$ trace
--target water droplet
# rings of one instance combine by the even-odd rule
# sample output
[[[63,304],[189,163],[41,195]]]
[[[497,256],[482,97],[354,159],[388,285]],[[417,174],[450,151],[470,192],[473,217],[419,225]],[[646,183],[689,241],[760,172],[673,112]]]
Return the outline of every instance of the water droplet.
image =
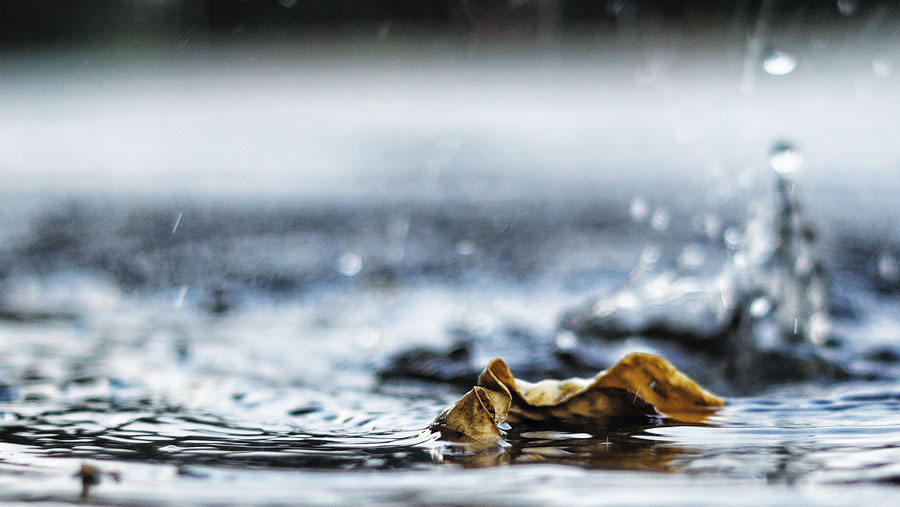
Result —
[[[640,198],[635,198],[631,203],[629,212],[631,217],[633,221],[640,223],[646,220],[649,213],[649,207],[646,201]]]
[[[756,318],[760,318],[766,316],[772,310],[772,305],[768,298],[763,297],[759,297],[754,300],[750,305],[749,310],[750,315]]]
[[[797,253],[794,262],[793,271],[795,276],[800,277],[807,277],[811,275],[815,266],[810,252],[806,250]]]
[[[732,249],[736,249],[740,246],[742,235],[741,231],[735,227],[728,227],[723,233],[723,239],[727,247]]]
[[[669,227],[671,220],[671,215],[664,209],[659,208],[655,211],[652,216],[650,222],[652,228],[656,231],[660,232],[665,230]]]
[[[705,262],[705,254],[698,244],[690,244],[685,246],[680,255],[678,261],[681,266],[685,268],[698,268]]]
[[[556,335],[555,342],[557,348],[561,350],[572,350],[577,344],[577,338],[572,332],[568,331],[562,331]]]
[[[659,261],[661,253],[658,247],[652,246],[648,246],[643,249],[640,256],[640,262],[645,265],[650,265],[654,264]]]
[[[457,253],[464,256],[471,255],[475,250],[475,245],[473,241],[467,240],[461,240],[456,244],[455,248]]]
[[[778,142],[772,148],[769,159],[771,167],[778,173],[782,175],[788,175],[793,173],[801,167],[802,163],[802,157],[796,149],[791,144],[784,142]]]
[[[707,237],[712,240],[718,238],[721,231],[722,224],[720,219],[715,215],[710,214],[704,218],[703,227],[705,233]]]
[[[296,6],[299,0],[279,0],[280,5],[283,7],[287,8],[291,8]]]
[[[875,75],[879,77],[887,77],[891,74],[893,70],[893,66],[892,62],[886,59],[882,58],[874,58],[872,61],[872,70]]]
[[[824,343],[831,333],[832,326],[830,320],[824,312],[816,312],[810,317],[808,325],[809,329],[808,333],[810,341],[818,345],[820,345]]]
[[[854,15],[858,8],[858,0],[837,0],[836,2],[837,8],[840,13],[845,16],[849,16]]]
[[[880,256],[878,260],[878,272],[882,279],[889,281],[893,281],[897,279],[900,274],[900,264],[897,259],[892,255],[885,253]]]
[[[766,73],[776,76],[781,76],[791,73],[795,68],[797,64],[796,58],[789,54],[779,50],[775,50],[763,60],[763,67]]]
[[[356,276],[361,271],[363,262],[361,256],[358,254],[349,252],[339,256],[337,269],[340,273],[346,276],[351,277]]]

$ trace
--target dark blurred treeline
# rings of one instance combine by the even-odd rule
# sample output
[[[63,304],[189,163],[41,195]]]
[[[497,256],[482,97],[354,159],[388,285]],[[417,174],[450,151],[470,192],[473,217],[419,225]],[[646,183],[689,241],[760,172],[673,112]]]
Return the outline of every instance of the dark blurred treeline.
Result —
[[[261,37],[272,35],[288,37],[310,34],[338,36],[356,31],[419,35],[433,33],[503,37],[528,36],[561,30],[588,29],[610,25],[636,23],[649,19],[691,24],[696,27],[723,23],[751,25],[761,9],[774,16],[841,17],[852,7],[853,12],[887,8],[892,2],[843,0],[439,0],[0,0],[0,44],[15,46],[98,41],[141,42],[145,41],[172,42],[190,35],[220,38],[240,36]]]

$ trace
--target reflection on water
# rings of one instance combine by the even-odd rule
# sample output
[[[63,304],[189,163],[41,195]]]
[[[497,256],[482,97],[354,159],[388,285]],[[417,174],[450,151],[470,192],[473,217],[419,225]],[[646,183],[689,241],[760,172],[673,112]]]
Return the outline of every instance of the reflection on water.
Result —
[[[14,245],[2,251],[4,295],[0,311],[0,500],[74,501],[80,493],[80,479],[73,477],[83,460],[122,474],[119,484],[104,475],[89,488],[91,499],[114,503],[292,503],[343,504],[356,502],[592,503],[600,489],[612,503],[641,503],[676,487],[679,502],[732,500],[735,490],[754,500],[847,503],[841,486],[863,499],[896,492],[880,488],[900,481],[900,433],[895,422],[900,393],[884,380],[896,378],[900,352],[893,340],[898,331],[885,244],[835,233],[830,242],[814,242],[789,181],[778,179],[776,205],[754,205],[747,217],[702,212],[624,202],[473,206],[464,202],[354,206],[338,203],[256,210],[153,205],[99,209],[78,205],[38,212]],[[521,427],[510,430],[503,445],[481,450],[440,442],[424,428],[471,383],[490,358],[502,355],[524,379],[593,375],[631,349],[657,351],[702,383],[725,394],[746,393],[701,426],[658,420],[618,427]],[[589,298],[595,335],[558,321]],[[620,304],[613,309],[631,320],[601,321],[596,301]],[[813,320],[821,311],[834,325],[827,336],[816,334]],[[819,259],[827,259],[832,291],[816,283],[826,275]],[[666,228],[653,227],[651,216],[665,208]],[[646,289],[621,306],[630,286]],[[724,312],[717,320],[704,320],[711,306]],[[699,261],[684,262],[687,244]],[[716,297],[690,299],[704,288]]]
[[[290,502],[289,494],[315,474],[315,485],[300,503],[341,503],[357,498],[405,501],[415,498],[453,500],[464,488],[467,501],[486,502],[535,497],[589,504],[572,485],[605,482],[604,493],[619,501],[676,487],[687,497],[665,497],[660,503],[700,498],[700,488],[709,492],[708,502],[729,500],[727,486],[757,495],[820,500],[819,494],[829,499],[849,483],[892,484],[900,480],[897,466],[900,431],[895,424],[900,395],[892,385],[846,386],[831,396],[805,398],[810,392],[793,389],[763,398],[735,399],[709,425],[687,426],[661,422],[622,428],[539,429],[510,432],[507,446],[479,450],[440,443],[416,427],[378,432],[304,431],[303,426],[320,427],[312,412],[296,411],[281,418],[290,422],[277,429],[265,421],[235,423],[216,416],[190,415],[185,408],[103,403],[88,400],[26,416],[4,407],[0,437],[0,484],[5,485],[0,499],[72,500],[78,496],[78,482],[72,476],[82,459],[89,459],[103,470],[121,472],[122,482],[104,481],[92,488],[92,499],[113,502],[175,502],[189,498],[199,501],[218,501],[230,494],[252,503]],[[410,408],[400,416],[411,422],[433,416],[440,407],[433,402]],[[378,395],[358,393],[357,413],[378,412]],[[492,468],[514,466],[498,478]],[[862,487],[852,497],[875,494]],[[338,413],[324,417],[341,426]],[[680,476],[675,483],[656,474]],[[454,469],[482,469],[475,475]],[[418,469],[417,481],[404,474]],[[789,491],[771,489],[780,485],[791,486]],[[171,488],[171,497],[155,490]],[[588,476],[572,469],[592,470]],[[895,491],[871,490],[895,496]],[[263,489],[246,488],[258,482]],[[384,474],[389,470],[400,471],[400,475]],[[627,470],[641,475],[622,475]]]

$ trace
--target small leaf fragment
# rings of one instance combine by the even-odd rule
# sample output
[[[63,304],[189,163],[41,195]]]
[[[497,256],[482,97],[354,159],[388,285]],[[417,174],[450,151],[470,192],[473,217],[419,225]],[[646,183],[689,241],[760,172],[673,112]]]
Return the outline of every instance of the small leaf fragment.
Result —
[[[91,487],[98,485],[104,475],[108,476],[116,483],[120,482],[121,478],[121,474],[117,471],[103,470],[95,465],[88,463],[82,463],[78,471],[73,476],[81,480],[82,487],[80,496],[82,500],[86,500],[89,496]]]
[[[440,433],[443,440],[458,442],[482,443],[497,442],[503,440],[503,435],[497,424],[505,422],[509,403],[508,396],[476,386],[452,406],[443,411],[428,428],[432,431]]]

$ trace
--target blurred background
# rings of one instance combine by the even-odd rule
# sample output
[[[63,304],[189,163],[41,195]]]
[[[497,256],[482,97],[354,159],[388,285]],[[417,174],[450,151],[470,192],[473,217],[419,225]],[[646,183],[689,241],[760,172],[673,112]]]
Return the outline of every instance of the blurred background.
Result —
[[[818,226],[826,244],[867,245],[860,267],[886,288],[897,285],[900,143],[895,142],[900,106],[900,13],[892,1],[449,0],[430,2],[398,0],[244,0],[4,1],[0,2],[0,210],[4,280],[9,281],[85,272],[111,279],[117,288],[175,291],[202,286],[207,301],[247,288],[291,292],[368,277],[377,281],[479,279],[486,271],[517,283],[547,275],[584,290],[610,281],[609,265],[629,271],[644,244],[720,243],[728,226],[743,227],[749,202],[771,200],[773,147],[788,147],[788,165],[807,219]],[[630,254],[611,259],[598,253],[611,247],[599,231],[628,231],[638,237]]]
[[[300,196],[372,195],[415,198],[465,194],[479,198],[587,196],[600,199],[680,185],[698,192],[689,199],[724,200],[769,181],[768,150],[779,139],[795,143],[803,158],[803,178],[818,211],[897,216],[900,149],[892,140],[900,107],[898,92],[900,41],[897,7],[887,1],[691,1],[635,0],[253,1],[134,0],[69,2],[44,0],[32,2],[0,1],[1,88],[0,163],[6,192],[247,196],[290,199]],[[832,191],[879,198],[835,203]]]
[[[376,284],[415,280],[478,280],[486,272],[516,283],[548,276],[584,290],[618,280],[606,271],[613,264],[626,273],[639,256],[639,248],[612,260],[597,253],[612,248],[597,231],[633,232],[636,244],[671,245],[673,250],[699,238],[719,245],[728,226],[743,227],[749,203],[770,199],[776,173],[790,172],[806,219],[817,226],[826,244],[867,245],[861,266],[883,286],[896,286],[900,175],[900,143],[895,142],[900,105],[900,27],[897,5],[878,1],[448,0],[440,1],[149,0],[0,2],[0,186],[5,281],[87,272],[110,280],[118,288],[181,292],[199,286],[213,307],[245,289],[292,293],[362,279]],[[778,167],[772,155],[777,146],[786,148],[788,168]]]

